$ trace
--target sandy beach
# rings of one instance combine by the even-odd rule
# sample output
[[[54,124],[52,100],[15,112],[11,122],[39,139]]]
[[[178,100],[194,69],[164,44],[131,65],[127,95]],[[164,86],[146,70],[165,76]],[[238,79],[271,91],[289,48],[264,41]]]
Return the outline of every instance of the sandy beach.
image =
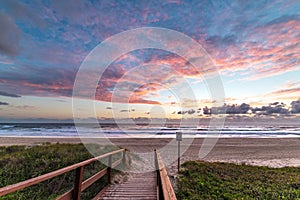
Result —
[[[242,164],[243,163],[253,165],[276,167],[293,166],[300,166],[300,138],[220,138],[212,151],[202,160],[214,162],[215,161],[229,162]],[[157,138],[153,139],[149,138],[111,138],[110,141],[114,144],[130,150],[134,152],[150,152],[156,149],[158,149],[168,144],[172,140],[168,138]],[[81,143],[80,138],[56,138],[52,137],[47,138],[25,137],[0,137],[0,146],[17,145],[38,145],[46,142],[55,143]],[[201,138],[193,139],[193,143],[186,150],[181,158],[182,162],[189,160],[199,160],[198,153],[203,141]],[[170,171],[174,171],[176,168],[176,163],[175,163],[168,167]],[[93,139],[92,141],[96,143],[101,143],[101,139]]]

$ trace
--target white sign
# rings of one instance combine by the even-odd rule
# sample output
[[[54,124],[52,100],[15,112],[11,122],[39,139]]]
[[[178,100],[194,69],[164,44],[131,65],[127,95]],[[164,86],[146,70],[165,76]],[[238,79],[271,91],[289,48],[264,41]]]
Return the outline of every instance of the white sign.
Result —
[[[176,140],[178,141],[182,141],[182,132],[176,132]]]

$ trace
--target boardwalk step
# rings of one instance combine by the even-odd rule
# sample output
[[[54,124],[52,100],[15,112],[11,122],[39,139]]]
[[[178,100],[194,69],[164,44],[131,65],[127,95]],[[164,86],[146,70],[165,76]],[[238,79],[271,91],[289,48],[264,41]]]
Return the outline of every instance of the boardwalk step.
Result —
[[[115,200],[113,199],[120,200],[131,200],[129,199],[136,200],[157,200],[156,174],[155,172],[147,172],[149,173],[139,174],[131,174],[131,175],[126,182],[119,184],[111,185],[104,193],[100,198],[102,200]]]

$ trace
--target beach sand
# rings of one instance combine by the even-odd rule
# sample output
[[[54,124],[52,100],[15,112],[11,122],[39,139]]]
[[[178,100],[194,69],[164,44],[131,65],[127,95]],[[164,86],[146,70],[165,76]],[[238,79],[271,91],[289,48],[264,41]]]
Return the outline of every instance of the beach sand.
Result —
[[[202,160],[213,162],[216,161],[263,166],[275,167],[296,166],[300,166],[300,138],[220,138],[210,153],[205,157]],[[117,145],[127,149],[133,152],[150,152],[156,149],[158,149],[168,144],[173,139],[163,138],[157,138],[153,139],[149,138],[111,138],[110,141]],[[82,141],[78,138],[47,138],[25,137],[0,137],[0,146],[17,145],[38,145],[46,142],[55,143],[79,143]],[[181,163],[188,160],[199,160],[198,153],[203,141],[201,138],[193,139],[192,144],[187,149],[181,157]],[[176,172],[177,166],[177,160],[168,166],[168,171],[172,174]],[[94,139],[90,141],[97,143],[101,143],[101,139]]]

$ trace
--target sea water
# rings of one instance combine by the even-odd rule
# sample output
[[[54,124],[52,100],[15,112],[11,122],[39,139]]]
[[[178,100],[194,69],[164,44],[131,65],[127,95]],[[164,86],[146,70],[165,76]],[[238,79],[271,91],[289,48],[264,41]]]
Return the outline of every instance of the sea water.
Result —
[[[127,124],[120,125],[112,123],[98,124],[89,124],[75,125],[72,123],[0,123],[0,137],[16,137],[14,136],[23,137],[133,137],[174,138],[177,132],[182,132],[184,137],[210,137],[208,136],[217,137],[242,137],[267,138],[278,137],[282,138],[287,137],[300,137],[300,129],[297,125],[280,126],[282,125],[262,126],[264,125],[256,126],[225,126],[220,129],[212,129],[208,126],[204,125],[179,127],[181,126],[173,124],[161,125],[137,125]]]

